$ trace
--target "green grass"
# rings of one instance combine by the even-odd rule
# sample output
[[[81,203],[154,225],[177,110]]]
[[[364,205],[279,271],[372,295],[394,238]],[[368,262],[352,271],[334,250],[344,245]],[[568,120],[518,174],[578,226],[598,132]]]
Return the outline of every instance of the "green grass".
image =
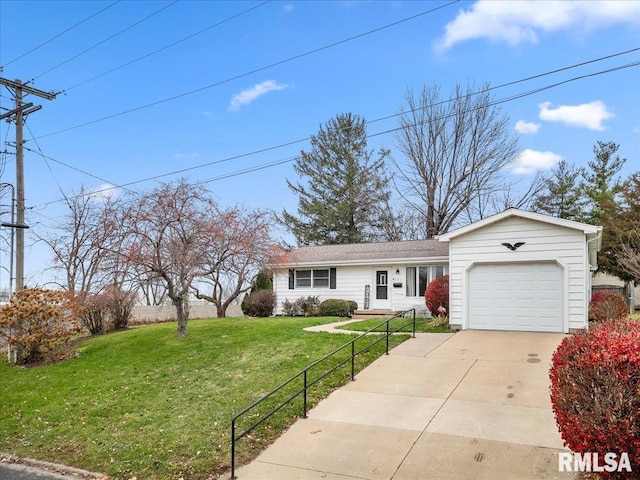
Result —
[[[367,331],[379,325],[384,319],[369,319],[351,323],[346,325],[337,327],[339,329],[355,331]],[[454,330],[447,328],[433,328],[428,326],[427,323],[432,319],[424,318],[416,318],[416,332],[431,333],[447,333],[454,332]],[[411,318],[398,318],[392,320],[390,323],[390,331],[396,330],[403,325],[410,322]],[[404,332],[411,332],[412,327],[410,325],[400,330]],[[384,323],[382,326],[376,329],[376,331],[386,331],[386,326]]]
[[[30,368],[14,368],[0,361],[0,451],[102,472],[115,478],[173,479],[202,479],[228,471],[230,459],[230,421],[233,415],[316,360],[350,340],[354,336],[303,332],[303,327],[337,320],[325,318],[218,319],[189,321],[187,337],[177,337],[175,323],[156,324],[90,339],[78,345],[79,357],[54,365]],[[295,402],[238,444],[238,464],[249,461],[267,444],[279,435],[301,412],[301,400]],[[314,404],[338,385],[348,381],[348,368],[342,368],[339,373],[320,382],[312,391],[309,404]],[[373,359],[373,353],[358,359],[357,370]],[[392,338],[392,346],[402,342],[406,337]],[[240,420],[240,428],[255,417]],[[251,414],[256,415],[270,406],[265,405]],[[320,369],[316,367],[309,378],[319,375]],[[380,354],[385,342],[373,350]],[[342,352],[334,362],[351,352]]]

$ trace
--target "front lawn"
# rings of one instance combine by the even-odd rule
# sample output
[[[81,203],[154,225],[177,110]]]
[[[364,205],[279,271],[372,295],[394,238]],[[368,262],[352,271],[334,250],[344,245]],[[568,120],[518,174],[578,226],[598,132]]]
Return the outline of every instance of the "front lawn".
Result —
[[[78,346],[79,357],[46,367],[14,368],[0,360],[0,451],[105,473],[115,478],[164,479],[206,479],[228,471],[230,458],[230,420],[235,413],[324,355],[349,341],[353,336],[303,332],[303,327],[336,321],[334,317],[317,318],[219,319],[189,321],[187,337],[177,337],[175,323],[156,324],[89,339]],[[239,443],[237,453],[240,464],[255,457],[260,448],[278,436],[300,411],[299,403],[282,411],[283,415]],[[338,378],[325,380],[312,394],[311,404],[348,379],[346,368]],[[358,361],[357,370],[373,359],[371,355]],[[408,337],[391,338],[394,346]]]
[[[367,331],[377,326],[385,320],[376,318],[349,323],[345,325],[337,327],[338,329],[356,331]],[[416,318],[416,332],[431,333],[450,333],[456,331],[449,328],[443,327],[439,327],[435,328],[428,326],[429,318]],[[390,323],[390,331],[394,331],[403,325],[410,322],[412,318],[395,318]],[[385,323],[375,330],[383,333],[386,329],[386,324]],[[402,331],[410,333],[412,328],[411,325],[402,329]]]

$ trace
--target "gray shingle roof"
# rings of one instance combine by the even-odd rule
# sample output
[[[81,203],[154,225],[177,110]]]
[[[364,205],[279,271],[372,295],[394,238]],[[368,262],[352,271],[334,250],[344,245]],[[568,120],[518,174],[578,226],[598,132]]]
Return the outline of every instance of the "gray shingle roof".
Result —
[[[287,255],[287,263],[295,264],[316,263],[342,263],[386,260],[413,259],[427,259],[433,257],[448,257],[449,251],[449,245],[434,239],[422,240],[395,242],[351,244],[335,245],[313,246],[304,247],[294,250]]]

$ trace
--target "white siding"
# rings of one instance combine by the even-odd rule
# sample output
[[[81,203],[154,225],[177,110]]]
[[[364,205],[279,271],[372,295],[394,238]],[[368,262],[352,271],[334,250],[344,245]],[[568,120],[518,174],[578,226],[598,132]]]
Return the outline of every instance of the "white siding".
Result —
[[[358,308],[364,308],[365,285],[372,283],[372,266],[343,266],[341,267],[336,267],[336,289],[324,288],[299,288],[289,289],[289,276],[288,269],[277,271],[274,276],[274,290],[276,294],[276,315],[281,315],[283,312],[283,303],[288,300],[292,302],[301,297],[314,296],[318,296],[321,301],[328,299],[337,299],[352,300],[358,303]],[[330,267],[313,267],[314,269],[321,268],[331,268]],[[298,269],[306,269],[304,266]]]
[[[562,269],[563,281],[562,304],[563,330],[585,328],[587,323],[588,279],[590,274],[589,269],[585,236],[581,231],[518,217],[509,217],[505,219],[459,236],[450,240],[450,323],[468,328],[468,309],[473,308],[468,301],[468,280],[469,270],[478,264],[516,262],[555,262]],[[515,251],[511,251],[501,244],[505,243],[527,242]]]
[[[312,296],[318,296],[321,301],[331,298],[336,299],[354,300],[358,305],[358,309],[364,309],[365,291],[365,286],[370,285],[370,303],[369,308],[374,308],[375,286],[375,270],[387,270],[389,274],[388,304],[387,308],[398,311],[414,308],[423,315],[428,313],[422,296],[406,297],[406,266],[443,265],[442,261],[435,262],[417,261],[407,265],[399,264],[336,266],[336,289],[324,288],[299,288],[289,289],[289,269],[278,269],[274,275],[274,290],[276,294],[276,315],[283,315],[283,303],[288,300],[292,302],[301,297]],[[331,268],[329,266],[297,267],[302,270],[306,269]],[[403,286],[394,287],[394,283],[398,283]]]

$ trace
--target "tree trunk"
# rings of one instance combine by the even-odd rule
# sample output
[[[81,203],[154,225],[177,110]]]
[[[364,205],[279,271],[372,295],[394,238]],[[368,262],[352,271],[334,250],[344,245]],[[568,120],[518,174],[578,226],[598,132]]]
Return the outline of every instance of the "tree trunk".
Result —
[[[227,302],[215,302],[217,318],[226,318],[226,312],[228,304]]]
[[[188,298],[179,298],[174,302],[176,307],[177,319],[177,332],[179,336],[186,336],[187,330],[187,322],[189,318],[189,303]]]

